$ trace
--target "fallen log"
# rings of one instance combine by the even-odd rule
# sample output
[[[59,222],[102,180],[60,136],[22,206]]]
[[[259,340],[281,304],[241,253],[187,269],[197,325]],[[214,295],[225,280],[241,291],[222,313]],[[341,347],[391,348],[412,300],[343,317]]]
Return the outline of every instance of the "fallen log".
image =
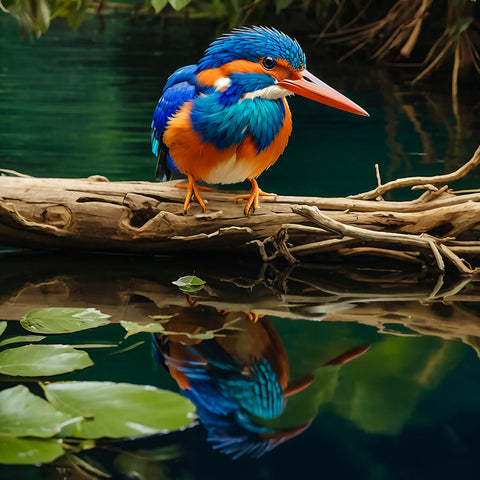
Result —
[[[198,204],[192,203],[187,215],[183,215],[184,190],[175,187],[176,182],[159,183],[141,182],[109,182],[105,177],[95,176],[85,179],[36,178],[5,170],[0,178],[0,243],[14,247],[76,249],[113,252],[163,254],[191,251],[234,251],[259,252],[265,262],[282,258],[293,263],[306,256],[325,255],[382,257],[418,265],[422,268],[455,269],[464,274],[475,273],[480,265],[480,191],[454,192],[444,183],[459,179],[480,163],[480,146],[470,161],[457,171],[447,175],[401,179],[379,186],[372,191],[345,198],[331,198],[284,196],[279,195],[262,199],[260,208],[250,217],[243,216],[243,207],[233,202],[236,193],[216,190],[204,194],[208,210],[203,212]],[[400,202],[386,201],[379,196],[393,189],[407,186],[426,191],[414,200]]]

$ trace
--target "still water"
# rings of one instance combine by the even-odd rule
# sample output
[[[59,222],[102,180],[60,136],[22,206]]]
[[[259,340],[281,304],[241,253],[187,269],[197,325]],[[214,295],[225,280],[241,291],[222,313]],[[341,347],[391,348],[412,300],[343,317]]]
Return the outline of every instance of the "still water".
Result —
[[[0,319],[8,322],[0,341],[27,334],[18,321],[31,310],[50,307],[95,308],[109,316],[110,324],[75,333],[48,335],[37,343],[71,345],[88,353],[94,365],[65,375],[28,377],[0,376],[2,390],[25,384],[34,395],[44,398],[37,381],[105,381],[149,385],[187,395],[196,407],[200,422],[171,433],[121,441],[103,440],[91,449],[76,452],[75,468],[65,456],[44,465],[0,466],[0,478],[85,478],[200,479],[285,479],[289,478],[372,479],[478,478],[477,458],[480,423],[480,284],[474,279],[454,278],[382,265],[301,265],[293,268],[260,265],[258,260],[201,255],[178,259],[4,251],[0,273]],[[15,22],[3,17],[0,21],[0,167],[36,176],[81,177],[99,173],[113,180],[153,180],[155,164],[149,152],[150,117],[165,80],[175,68],[195,61],[215,34],[215,27],[204,22],[131,25],[120,19],[109,19],[106,33],[98,34],[95,22],[88,22],[76,33],[59,24],[39,40],[19,38]],[[371,119],[360,118],[293,98],[294,132],[286,153],[260,180],[264,190],[287,194],[337,196],[357,193],[377,185],[373,165],[378,163],[384,181],[407,175],[448,173],[470,159],[480,137],[479,108],[468,94],[455,106],[433,87],[429,95],[406,85],[397,75],[365,65],[338,66],[303,39],[311,71],[370,111]],[[199,292],[185,293],[171,282],[192,273],[207,283]],[[154,322],[162,325],[163,332],[126,335],[126,325],[145,325]],[[478,185],[478,172],[460,183],[467,188]]]

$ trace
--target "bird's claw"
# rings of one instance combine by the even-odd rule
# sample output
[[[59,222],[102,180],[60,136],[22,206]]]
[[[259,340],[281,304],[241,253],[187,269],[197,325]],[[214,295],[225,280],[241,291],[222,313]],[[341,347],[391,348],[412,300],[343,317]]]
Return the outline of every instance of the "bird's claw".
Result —
[[[187,192],[184,204],[184,208],[183,210],[185,216],[187,213],[188,207],[194,197],[202,208],[205,213],[206,209],[205,203],[202,198],[200,194],[200,190],[212,191],[210,188],[197,185],[194,179],[188,174],[188,184],[177,184],[176,187],[181,188],[186,188]]]
[[[250,216],[250,214],[254,212],[257,208],[259,203],[259,196],[276,196],[276,194],[263,192],[259,187],[255,179],[250,179],[251,185],[252,183],[252,188],[250,194],[237,195],[234,200],[236,204],[238,200],[243,199],[247,200],[244,211],[245,216]]]

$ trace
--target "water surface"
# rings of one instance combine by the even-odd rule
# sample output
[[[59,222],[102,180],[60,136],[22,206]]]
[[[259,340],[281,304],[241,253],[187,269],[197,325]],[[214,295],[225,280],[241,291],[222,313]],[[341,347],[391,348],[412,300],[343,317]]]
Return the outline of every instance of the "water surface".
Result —
[[[116,348],[89,348],[95,366],[74,373],[52,377],[50,381],[85,380],[128,382],[179,391],[181,385],[156,360],[150,334],[142,333],[126,338],[120,320],[147,323],[152,315],[174,315],[179,330],[212,323],[221,334],[194,344],[195,348],[218,352],[218,345],[238,362],[240,345],[258,348],[263,328],[269,331],[274,353],[290,386],[296,382],[299,390],[291,394],[284,386],[282,414],[273,418],[249,417],[259,431],[246,435],[248,441],[275,437],[284,441],[259,458],[215,452],[202,425],[168,435],[106,446],[83,453],[84,460],[109,472],[114,478],[277,479],[317,477],[335,479],[477,478],[476,458],[480,425],[479,286],[474,279],[443,277],[419,271],[405,271],[398,265],[263,266],[253,260],[198,256],[174,260],[116,256],[21,253],[3,253],[0,275],[0,320],[8,320],[6,336],[22,335],[18,320],[31,309],[49,307],[94,307],[112,316],[110,325],[80,333],[51,336],[43,342],[83,345],[114,343]],[[96,22],[86,22],[77,33],[58,23],[41,40],[21,39],[11,18],[0,18],[0,167],[38,176],[81,177],[99,173],[113,180],[153,180],[155,165],[149,151],[149,128],[152,113],[166,78],[176,68],[195,61],[214,34],[211,23],[177,21],[132,25],[122,19],[109,19],[105,34],[98,34]],[[357,193],[376,186],[373,164],[378,163],[384,181],[408,175],[449,173],[471,157],[479,137],[478,106],[465,94],[454,109],[450,97],[409,87],[397,75],[365,65],[338,66],[305,41],[310,70],[366,108],[372,118],[360,118],[297,98],[291,101],[295,129],[285,155],[259,179],[263,189],[285,194],[335,196]],[[74,471],[60,463],[41,466],[0,466],[0,478],[74,478]],[[189,298],[170,282],[192,273],[206,281],[206,288]],[[39,395],[37,383],[2,377],[2,389],[22,382]],[[470,188],[478,184],[478,173],[473,173],[459,184]],[[172,348],[172,337],[165,337],[161,348]],[[228,327],[233,314],[237,330]]]

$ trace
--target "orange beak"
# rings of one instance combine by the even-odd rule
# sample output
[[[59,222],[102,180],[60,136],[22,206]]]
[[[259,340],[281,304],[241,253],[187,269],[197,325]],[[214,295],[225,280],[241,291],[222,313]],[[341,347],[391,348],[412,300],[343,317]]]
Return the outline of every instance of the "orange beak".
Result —
[[[326,84],[305,69],[301,73],[303,78],[294,80],[290,79],[284,79],[278,82],[278,85],[294,93],[341,110],[364,116],[370,116],[366,111],[343,95]]]

